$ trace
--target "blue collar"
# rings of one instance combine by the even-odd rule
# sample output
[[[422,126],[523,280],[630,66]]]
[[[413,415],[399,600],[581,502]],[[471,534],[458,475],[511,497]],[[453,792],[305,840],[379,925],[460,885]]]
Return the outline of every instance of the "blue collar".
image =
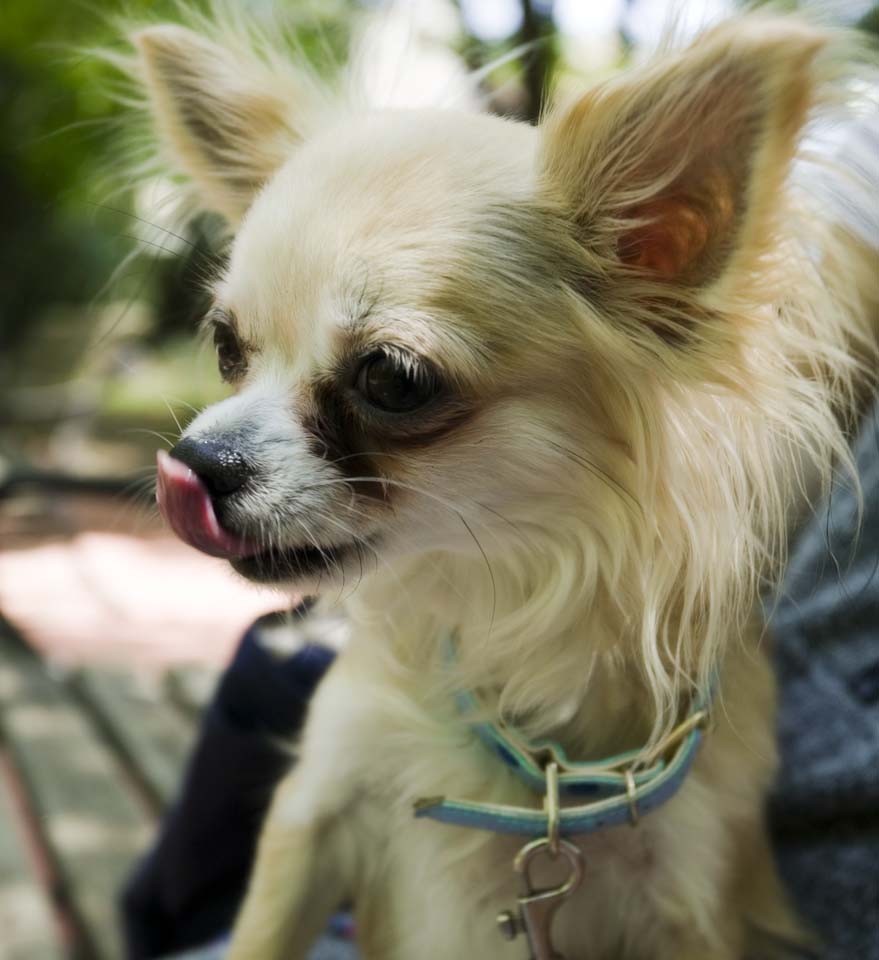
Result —
[[[560,808],[557,833],[561,836],[588,834],[604,828],[628,823],[636,824],[639,818],[664,804],[680,789],[695,758],[709,717],[709,698],[697,698],[685,719],[646,755],[641,751],[631,751],[594,762],[571,762],[561,746],[550,740],[530,742],[505,725],[479,721],[470,725],[487,748],[504,762],[524,783],[541,796],[547,793],[547,766],[554,763],[558,771],[558,794],[569,797],[589,797],[588,801]],[[415,801],[415,816],[450,824],[501,833],[531,836],[546,836],[550,826],[546,810],[436,797]],[[455,696],[459,711],[466,717],[478,711],[480,705],[471,691],[461,691]],[[450,638],[448,647],[454,657],[454,645]]]

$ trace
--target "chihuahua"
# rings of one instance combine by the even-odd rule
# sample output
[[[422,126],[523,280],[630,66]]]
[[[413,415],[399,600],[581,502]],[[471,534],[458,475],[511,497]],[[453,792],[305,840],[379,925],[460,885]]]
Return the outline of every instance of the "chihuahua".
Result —
[[[773,675],[765,646],[759,594],[783,572],[788,531],[838,467],[852,467],[846,438],[877,367],[877,253],[839,211],[872,202],[860,170],[829,164],[807,147],[824,121],[838,121],[863,89],[853,38],[791,17],[750,13],[710,28],[682,49],[667,45],[644,63],[554,104],[536,127],[467,108],[377,109],[322,86],[272,39],[230,22],[151,25],[134,32],[130,68],[145,95],[162,161],[189,185],[197,207],[224,216],[232,242],[205,321],[233,395],[198,414],[159,465],[159,506],[180,537],[250,580],[344,604],[352,635],[315,695],[292,770],[275,790],[229,960],[300,959],[340,902],[353,901],[362,954],[380,960],[506,960],[565,956],[585,960],[743,960],[756,930],[782,940],[803,935],[776,872],[765,826],[765,803],[776,769]],[[591,771],[607,787],[600,800],[558,794],[559,771]],[[506,828],[524,817],[546,818],[530,839],[544,844],[539,862],[523,869],[523,842]],[[571,827],[572,803],[588,815],[593,802],[628,811],[628,819]],[[529,895],[559,889],[559,905],[532,930]],[[644,803],[653,778],[679,768],[683,750],[687,764],[658,803]],[[552,755],[528,780],[510,743]],[[472,823],[430,815],[450,802],[481,813]],[[576,882],[558,885],[559,865],[576,862]],[[507,943],[494,917],[520,900],[522,915],[505,914]]]

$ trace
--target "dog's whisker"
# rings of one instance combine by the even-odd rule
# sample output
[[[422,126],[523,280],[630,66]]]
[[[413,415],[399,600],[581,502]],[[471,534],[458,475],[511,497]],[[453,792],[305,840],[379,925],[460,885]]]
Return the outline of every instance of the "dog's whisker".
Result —
[[[183,398],[172,396],[167,394],[163,394],[164,398],[172,403],[181,405],[194,415],[197,416],[200,411],[191,403]]]
[[[491,584],[492,592],[491,610],[487,635],[489,639],[495,622],[497,602],[497,586],[493,569],[486,553],[481,543],[461,513],[457,514],[461,522],[473,540],[482,557],[488,572]]]
[[[460,514],[460,509],[454,502],[441,497],[433,491],[428,490],[422,487],[393,478],[365,475],[366,476],[332,478],[311,482],[306,486],[302,488],[303,492],[323,487],[342,486],[349,484],[367,483],[372,484],[376,483],[404,489],[425,497],[435,502],[456,514]],[[514,524],[495,511],[476,501],[465,498],[479,509],[490,513],[515,528]],[[490,526],[485,528],[497,535]]]
[[[547,438],[547,443],[573,462],[586,470],[613,490],[623,496],[641,513],[643,508],[632,492],[600,466],[582,454],[574,451],[552,439]]]
[[[160,440],[163,444],[169,448],[173,447],[175,441],[167,435],[155,430],[144,428],[130,428],[125,431],[125,433],[136,433],[155,437]],[[150,470],[154,470],[151,466]]]

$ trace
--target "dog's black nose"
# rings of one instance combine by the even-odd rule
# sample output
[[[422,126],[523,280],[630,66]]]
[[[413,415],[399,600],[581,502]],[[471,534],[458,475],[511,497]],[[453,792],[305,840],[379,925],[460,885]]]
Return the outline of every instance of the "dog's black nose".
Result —
[[[252,474],[252,470],[248,462],[229,440],[191,437],[182,440],[169,451],[171,457],[179,460],[187,466],[201,479],[211,496],[218,497],[229,495],[242,487]]]

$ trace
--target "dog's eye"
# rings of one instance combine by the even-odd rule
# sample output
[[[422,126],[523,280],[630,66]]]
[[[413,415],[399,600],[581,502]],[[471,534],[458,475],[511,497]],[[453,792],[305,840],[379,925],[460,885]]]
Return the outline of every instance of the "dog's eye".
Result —
[[[396,356],[379,353],[371,356],[363,363],[357,375],[356,388],[369,404],[385,412],[400,413],[410,412],[422,406],[435,396],[439,389],[438,378],[426,364],[408,362]]]
[[[217,354],[219,371],[223,380],[227,382],[234,382],[241,378],[246,371],[247,364],[240,340],[230,325],[226,323],[216,322],[213,326],[213,339]]]

